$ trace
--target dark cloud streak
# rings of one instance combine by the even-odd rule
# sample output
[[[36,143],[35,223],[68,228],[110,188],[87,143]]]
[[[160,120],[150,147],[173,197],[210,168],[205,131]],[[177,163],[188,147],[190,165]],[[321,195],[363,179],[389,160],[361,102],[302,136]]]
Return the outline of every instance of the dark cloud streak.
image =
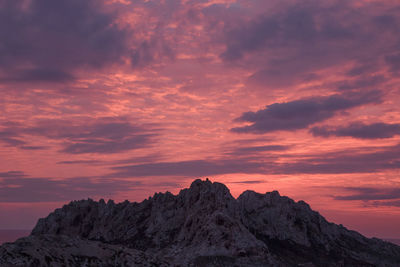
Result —
[[[305,155],[307,159],[293,160],[289,163],[279,164],[274,164],[272,173],[279,174],[330,174],[353,173],[374,173],[382,170],[399,169],[400,167],[400,145],[386,147],[365,149],[367,151],[355,151],[349,150],[327,153]]]
[[[82,199],[90,197],[99,197],[112,196],[118,192],[125,191],[135,190],[135,187],[142,186],[142,183],[137,181],[132,181],[104,180],[106,179],[97,180],[93,178],[82,177],[82,178],[55,179],[45,178],[36,178],[12,177],[0,179],[0,202],[42,202],[65,201],[69,201],[73,199]]]
[[[385,147],[371,148],[358,151],[348,150],[326,153],[297,155],[293,157],[289,155],[258,157],[241,157],[241,155],[236,155],[228,159],[208,160],[199,160],[159,162],[119,166],[111,167],[112,172],[103,177],[109,178],[116,177],[116,178],[169,176],[190,177],[203,177],[213,175],[241,173],[250,174],[280,175],[283,174],[333,174],[372,173],[387,170],[400,169],[400,145]],[[288,163],[279,163],[282,159]]]
[[[396,135],[400,135],[400,124],[377,123],[369,124],[370,125],[359,123],[353,123],[347,126],[337,127],[331,127],[325,126],[312,128],[310,131],[314,136],[325,137],[333,136],[342,137],[350,137],[364,139],[375,139],[390,138]]]
[[[342,189],[349,192],[353,192],[353,194],[340,196],[334,196],[335,201],[336,200],[361,200],[365,201],[376,200],[381,200],[396,199],[400,198],[400,188],[385,188],[363,187],[346,187]]]
[[[261,134],[275,131],[284,130],[288,131],[293,130],[303,129],[315,123],[323,121],[334,116],[338,111],[342,111],[359,106],[372,103],[378,103],[381,101],[382,93],[376,90],[366,92],[362,93],[361,92],[344,94],[337,94],[327,97],[318,97],[302,99],[283,103],[276,103],[269,105],[264,109],[254,112],[245,112],[235,121],[242,122],[248,122],[252,124],[250,125],[230,129],[232,132],[241,133],[250,133]]]
[[[373,206],[378,207],[400,207],[400,200],[395,200],[393,201],[375,201],[371,203]]]
[[[263,173],[264,164],[260,162],[248,162],[241,160],[215,160],[211,161],[203,160],[193,160],[189,161],[169,162],[164,162],[143,164],[114,167],[112,168],[115,172],[106,176],[115,177],[135,177],[158,176],[178,176],[195,177],[213,175],[235,173]]]
[[[152,144],[160,129],[155,129],[154,126],[134,125],[126,118],[117,117],[113,118],[104,117],[88,121],[84,118],[78,122],[63,120],[42,120],[37,122],[36,125],[30,127],[16,126],[7,128],[0,133],[0,140],[9,145],[18,147],[28,150],[38,150],[48,148],[41,146],[26,146],[27,142],[20,140],[30,136],[37,136],[60,141],[63,147],[60,151],[69,154],[82,154],[86,153],[109,154],[122,152],[149,146]]]

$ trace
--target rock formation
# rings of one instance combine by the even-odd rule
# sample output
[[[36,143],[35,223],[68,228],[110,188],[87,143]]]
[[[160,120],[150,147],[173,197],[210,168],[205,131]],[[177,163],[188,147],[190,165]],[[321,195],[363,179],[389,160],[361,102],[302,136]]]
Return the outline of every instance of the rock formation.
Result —
[[[369,239],[356,232],[326,221],[319,213],[311,210],[308,204],[302,201],[296,202],[287,197],[280,196],[277,191],[261,194],[251,191],[245,191],[237,199],[233,198],[225,185],[215,182],[196,180],[188,189],[184,189],[176,196],[170,193],[158,193],[140,203],[131,203],[127,201],[117,204],[110,200],[106,204],[103,199],[98,202],[91,200],[74,201],[53,212],[47,217],[38,221],[30,236],[20,239],[13,243],[7,243],[0,247],[0,266],[400,266],[400,247],[378,239]]]

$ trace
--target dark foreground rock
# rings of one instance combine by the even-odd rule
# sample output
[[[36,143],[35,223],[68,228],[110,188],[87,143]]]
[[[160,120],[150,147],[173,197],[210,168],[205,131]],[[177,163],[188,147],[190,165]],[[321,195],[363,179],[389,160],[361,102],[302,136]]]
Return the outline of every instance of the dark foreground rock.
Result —
[[[7,243],[0,247],[0,266],[400,266],[400,247],[378,239],[369,239],[355,232],[327,221],[304,202],[295,202],[289,198],[280,196],[276,191],[264,194],[246,191],[235,200],[225,185],[207,181],[195,180],[189,189],[184,189],[176,196],[168,192],[164,194],[159,193],[140,203],[131,203],[127,201],[117,204],[112,201],[105,203],[102,199],[98,202],[91,200],[74,201],[55,211],[46,218],[40,219],[29,237],[22,238],[13,243]]]

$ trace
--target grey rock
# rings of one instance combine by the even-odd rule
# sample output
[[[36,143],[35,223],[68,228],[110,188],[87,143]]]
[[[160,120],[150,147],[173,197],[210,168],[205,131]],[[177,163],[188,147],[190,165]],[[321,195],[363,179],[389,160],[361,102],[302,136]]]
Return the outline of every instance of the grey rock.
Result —
[[[238,199],[234,199],[225,185],[207,181],[195,180],[189,188],[182,190],[176,196],[168,192],[156,194],[140,203],[131,203],[127,201],[120,203],[88,200],[74,201],[53,212],[47,217],[39,220],[29,237],[20,239],[13,243],[8,243],[0,247],[0,265],[15,264],[26,266],[35,262],[36,266],[47,266],[47,262],[68,262],[69,266],[400,266],[400,247],[378,239],[369,239],[344,227],[326,221],[321,215],[314,211],[303,201],[296,202],[287,197],[280,196],[277,190],[263,195],[249,190],[241,194]]]

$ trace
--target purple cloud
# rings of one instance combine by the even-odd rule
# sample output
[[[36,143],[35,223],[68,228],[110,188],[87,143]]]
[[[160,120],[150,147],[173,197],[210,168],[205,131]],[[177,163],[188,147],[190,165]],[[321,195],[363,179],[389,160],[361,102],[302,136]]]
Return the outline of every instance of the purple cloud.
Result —
[[[353,123],[347,126],[337,127],[329,127],[325,126],[312,128],[310,131],[314,136],[327,137],[331,136],[346,137],[351,137],[363,139],[373,139],[390,138],[396,135],[400,135],[400,124],[377,123],[369,124],[369,125],[361,123]]]
[[[0,140],[10,145],[19,147],[22,149],[41,149],[41,146],[24,146],[28,143],[22,139],[27,136],[38,136],[60,141],[63,147],[60,151],[69,154],[78,154],[89,153],[106,154],[117,153],[150,146],[154,142],[154,138],[158,133],[159,129],[154,129],[154,126],[134,125],[126,118],[98,118],[88,122],[84,119],[78,123],[73,121],[59,120],[46,120],[38,121],[35,126],[27,127],[19,126],[15,126],[7,128],[0,133]]]
[[[228,183],[235,184],[259,184],[266,183],[266,181],[262,180],[244,180],[242,181],[238,181],[230,182]]]
[[[79,164],[98,165],[102,164],[105,162],[98,160],[72,160],[70,161],[61,161],[56,163],[59,164],[64,164],[68,165]]]
[[[112,168],[115,172],[105,176],[107,177],[134,177],[157,176],[177,176],[194,177],[234,173],[262,173],[265,166],[265,164],[261,162],[252,162],[239,159],[238,160],[232,159],[234,160],[215,160],[211,161],[203,160],[196,160],[172,162],[163,162],[143,164],[122,166]]]
[[[395,34],[400,29],[397,11],[397,4],[387,3],[380,5],[373,2],[354,7],[354,1],[335,1],[331,2],[315,1],[298,1],[282,2],[272,3],[246,3],[241,14],[234,19],[226,15],[225,27],[222,36],[227,49],[219,56],[228,64],[235,64],[253,72],[249,77],[249,83],[270,88],[282,88],[307,80],[317,71],[352,62],[359,65],[348,72],[348,76],[371,75],[385,63],[394,71],[398,70],[398,47],[399,37]],[[385,42],[369,42],[369,40],[385,40]]]
[[[336,200],[364,200],[362,201],[378,200],[399,199],[400,197],[400,188],[385,188],[363,187],[346,187],[341,189],[348,191],[353,193],[349,195],[339,196],[334,196],[335,201]]]
[[[276,145],[264,145],[266,146],[261,146],[243,147],[238,148],[234,151],[236,154],[245,153],[252,153],[268,151],[283,151],[289,149],[289,147],[288,146]]]
[[[400,207],[400,200],[395,200],[393,201],[375,201],[371,203],[373,206],[378,207]]]
[[[363,150],[348,150],[329,153],[314,154],[306,155],[307,159],[294,160],[290,163],[280,164],[272,164],[271,167],[272,168],[271,173],[280,174],[295,174],[299,173],[322,174],[357,173],[373,173],[381,170],[398,169],[400,168],[400,145],[395,146],[376,148],[373,149],[367,148]]]
[[[323,121],[335,115],[337,111],[342,111],[359,106],[371,103],[379,103],[381,100],[382,92],[375,90],[364,93],[360,93],[338,94],[327,97],[318,97],[302,99],[284,103],[276,103],[269,105],[264,109],[254,112],[245,112],[235,121],[242,122],[249,122],[251,125],[233,128],[230,130],[237,133],[250,133],[261,134],[275,131],[284,130],[288,131],[293,130],[303,129],[315,123]]]
[[[376,148],[371,153],[370,149],[350,150],[339,151],[330,153],[310,154],[298,155],[299,158],[291,157],[289,163],[280,163],[279,159],[289,159],[283,155],[279,157],[275,156],[261,157],[234,155],[228,159],[204,160],[204,159],[184,161],[173,161],[126,165],[111,167],[112,172],[103,176],[107,178],[115,177],[120,178],[162,176],[201,177],[215,175],[236,173],[257,174],[273,175],[280,174],[327,174],[360,173],[371,173],[383,170],[400,169],[400,145],[389,147]]]
[[[2,142],[9,146],[20,146],[26,144],[25,142],[20,139],[18,133],[15,132],[9,129],[2,129],[4,130],[0,131],[0,142]]]
[[[352,81],[344,81],[337,83],[337,89],[341,91],[352,90],[358,90],[368,88],[373,88],[382,84],[386,80],[384,76],[380,75],[374,75],[372,76],[362,76]]]
[[[75,70],[81,68],[90,68],[99,69],[110,63],[120,62],[128,51],[127,42],[127,31],[114,24],[117,14],[108,10],[102,1],[89,0],[83,1],[78,0],[60,1],[56,2],[49,0],[35,0],[33,1],[0,1],[0,61],[1,81],[16,81],[33,82],[37,81],[64,82],[73,79]]]
[[[385,59],[390,68],[391,71],[397,73],[399,70],[400,72],[400,53],[395,53],[397,54],[392,54],[385,57]]]
[[[31,177],[25,173],[20,171],[0,172],[0,203],[15,202],[24,202],[28,203],[41,202],[50,202],[67,201],[100,197],[105,198],[109,198],[113,197],[120,192],[131,192],[139,189],[142,190],[154,187],[171,187],[175,188],[180,185],[172,181],[168,181],[148,183],[142,181],[131,179],[111,179],[103,177],[71,177],[59,179],[44,177]]]
[[[28,176],[23,172],[19,171],[9,171],[7,172],[0,172],[0,178],[20,178]]]
[[[285,151],[289,150],[291,146],[275,145],[265,145],[263,146],[246,146],[234,148],[230,151],[226,153],[227,155],[238,156],[238,157],[245,156],[249,156],[257,154],[257,155],[264,152]]]
[[[135,187],[142,186],[142,183],[138,181],[122,181],[88,178],[88,177],[61,179],[42,178],[22,177],[7,177],[0,180],[0,202],[41,202],[64,201],[69,201],[73,199],[81,199],[99,196],[103,197],[108,196],[112,196],[118,192],[135,190]]]

